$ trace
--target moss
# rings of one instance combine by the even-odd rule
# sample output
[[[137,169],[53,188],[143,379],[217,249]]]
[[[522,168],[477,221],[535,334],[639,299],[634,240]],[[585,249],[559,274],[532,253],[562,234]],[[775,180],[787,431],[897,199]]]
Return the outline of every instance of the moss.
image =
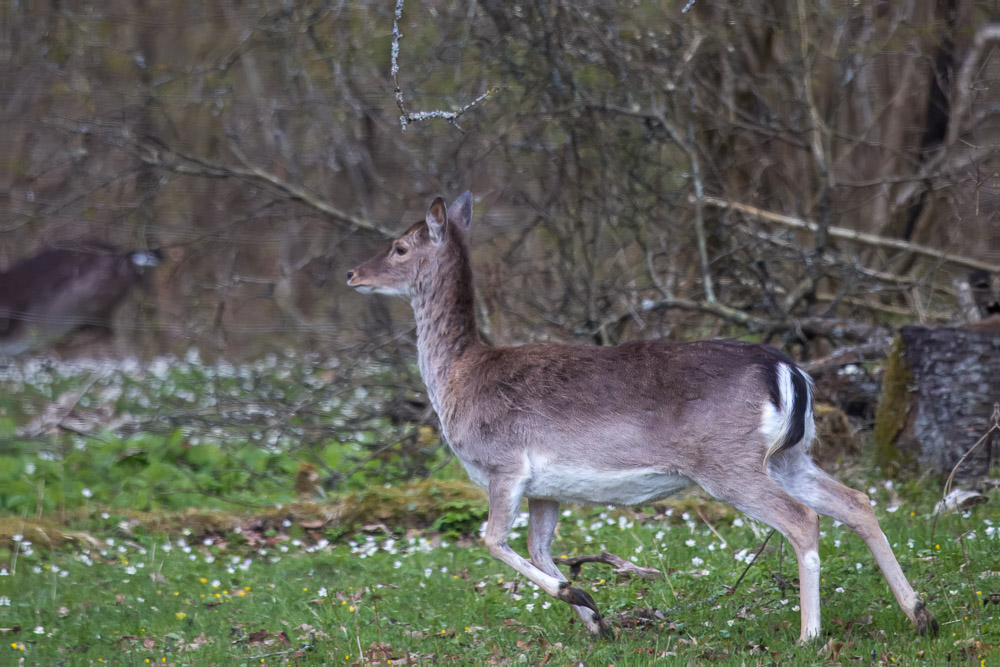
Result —
[[[897,439],[906,425],[910,402],[910,389],[913,385],[914,375],[906,360],[902,338],[897,336],[893,342],[887,358],[883,377],[881,394],[874,426],[874,437],[878,463],[884,475],[888,478],[894,478],[904,469],[911,468],[914,462],[912,454],[899,448]]]
[[[54,549],[69,545],[95,547],[101,543],[96,538],[84,532],[68,530],[60,526],[54,521],[43,519],[24,519],[16,517],[1,517],[0,522],[0,554],[12,551],[15,547],[15,536],[22,536],[18,539],[31,543],[33,549]],[[5,557],[0,556],[0,561]]]
[[[285,522],[309,528],[342,528],[341,533],[359,530],[369,524],[382,524],[391,529],[428,528],[448,512],[454,513],[457,507],[469,506],[472,515],[485,514],[486,500],[484,492],[468,482],[456,480],[422,480],[404,485],[372,488],[358,493],[340,495],[323,502],[303,502],[265,508],[253,513],[235,513],[190,509],[173,512],[148,512],[133,510],[114,510],[115,514],[134,526],[151,533],[172,535],[185,534],[196,537],[233,534],[237,529],[268,530],[282,530]],[[24,519],[13,517],[0,518],[0,555],[14,548],[14,535],[21,535],[37,549],[55,549],[69,545],[96,547],[101,542],[86,533],[67,529],[66,525],[95,525],[100,509],[92,509],[64,514],[60,518]]]

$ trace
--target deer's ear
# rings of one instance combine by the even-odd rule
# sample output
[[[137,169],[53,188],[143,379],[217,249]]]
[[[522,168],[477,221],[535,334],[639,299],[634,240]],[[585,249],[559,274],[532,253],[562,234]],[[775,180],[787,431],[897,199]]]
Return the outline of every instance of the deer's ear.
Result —
[[[439,246],[442,245],[446,237],[448,220],[448,216],[446,212],[444,199],[439,195],[431,203],[427,211],[425,220],[426,220],[432,243]]]
[[[472,209],[471,192],[466,190],[449,208],[447,216],[450,223],[457,224],[464,230],[470,226],[471,221]]]

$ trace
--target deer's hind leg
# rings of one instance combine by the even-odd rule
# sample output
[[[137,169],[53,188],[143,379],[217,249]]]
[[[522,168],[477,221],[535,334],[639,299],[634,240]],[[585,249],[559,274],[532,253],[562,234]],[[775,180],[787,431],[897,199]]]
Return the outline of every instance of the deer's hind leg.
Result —
[[[553,500],[529,499],[528,549],[531,562],[540,570],[563,581],[568,580],[553,562],[550,550],[558,517],[559,502]],[[594,635],[609,636],[613,634],[611,626],[597,610],[587,606],[571,605],[587,629]]]
[[[804,453],[796,457],[794,452],[789,452],[786,459],[779,459],[773,463],[774,477],[786,491],[821,514],[831,517],[843,523],[862,538],[872,553],[901,608],[921,634],[937,634],[938,623],[909,583],[895,557],[889,542],[880,527],[872,509],[869,498],[866,494],[841,484],[820,469]]]
[[[801,627],[799,643],[818,637],[820,633],[820,561],[818,553],[819,520],[816,512],[784,491],[781,487],[760,471],[721,480],[697,481],[705,490],[718,499],[732,505],[746,514],[775,528],[791,543],[797,559],[799,576]]]

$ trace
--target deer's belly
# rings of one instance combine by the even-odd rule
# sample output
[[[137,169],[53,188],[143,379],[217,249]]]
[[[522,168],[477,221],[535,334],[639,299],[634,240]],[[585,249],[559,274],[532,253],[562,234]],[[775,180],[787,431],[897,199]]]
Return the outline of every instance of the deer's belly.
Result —
[[[605,470],[589,467],[583,462],[571,466],[548,462],[532,462],[531,470],[525,491],[525,496],[584,504],[636,506],[664,498],[692,485],[693,481],[684,475],[652,468],[633,468],[622,470]]]

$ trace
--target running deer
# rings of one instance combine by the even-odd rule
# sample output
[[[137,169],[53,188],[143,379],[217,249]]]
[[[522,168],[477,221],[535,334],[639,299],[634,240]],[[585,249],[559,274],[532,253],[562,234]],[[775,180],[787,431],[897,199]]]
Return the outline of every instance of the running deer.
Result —
[[[363,291],[408,297],[415,313],[419,369],[447,442],[474,482],[488,490],[489,511],[484,540],[490,552],[553,597],[571,605],[591,633],[604,636],[611,628],[588,593],[571,585],[553,562],[550,551],[560,503],[641,506],[696,484],[712,495],[780,531],[791,543],[798,562],[801,604],[801,642],[820,635],[819,512],[846,524],[867,543],[903,611],[922,633],[937,631],[937,623],[904,575],[865,495],[841,484],[815,466],[807,450],[814,436],[810,378],[787,356],[772,347],[730,340],[688,342],[640,341],[609,347],[557,344],[494,347],[486,343],[476,325],[472,272],[465,236],[473,209],[468,191],[448,208],[440,196],[429,205],[425,220],[414,224],[383,252],[348,272],[348,285]],[[506,542],[522,498],[529,499],[528,561]]]
[[[131,288],[140,281],[146,268],[156,266],[162,257],[159,250],[122,252],[111,246],[98,241],[86,240],[67,246],[49,248],[19,263],[6,272],[0,272],[0,354],[13,356],[52,345],[79,328],[90,326],[107,327],[113,311],[123,300]]]

